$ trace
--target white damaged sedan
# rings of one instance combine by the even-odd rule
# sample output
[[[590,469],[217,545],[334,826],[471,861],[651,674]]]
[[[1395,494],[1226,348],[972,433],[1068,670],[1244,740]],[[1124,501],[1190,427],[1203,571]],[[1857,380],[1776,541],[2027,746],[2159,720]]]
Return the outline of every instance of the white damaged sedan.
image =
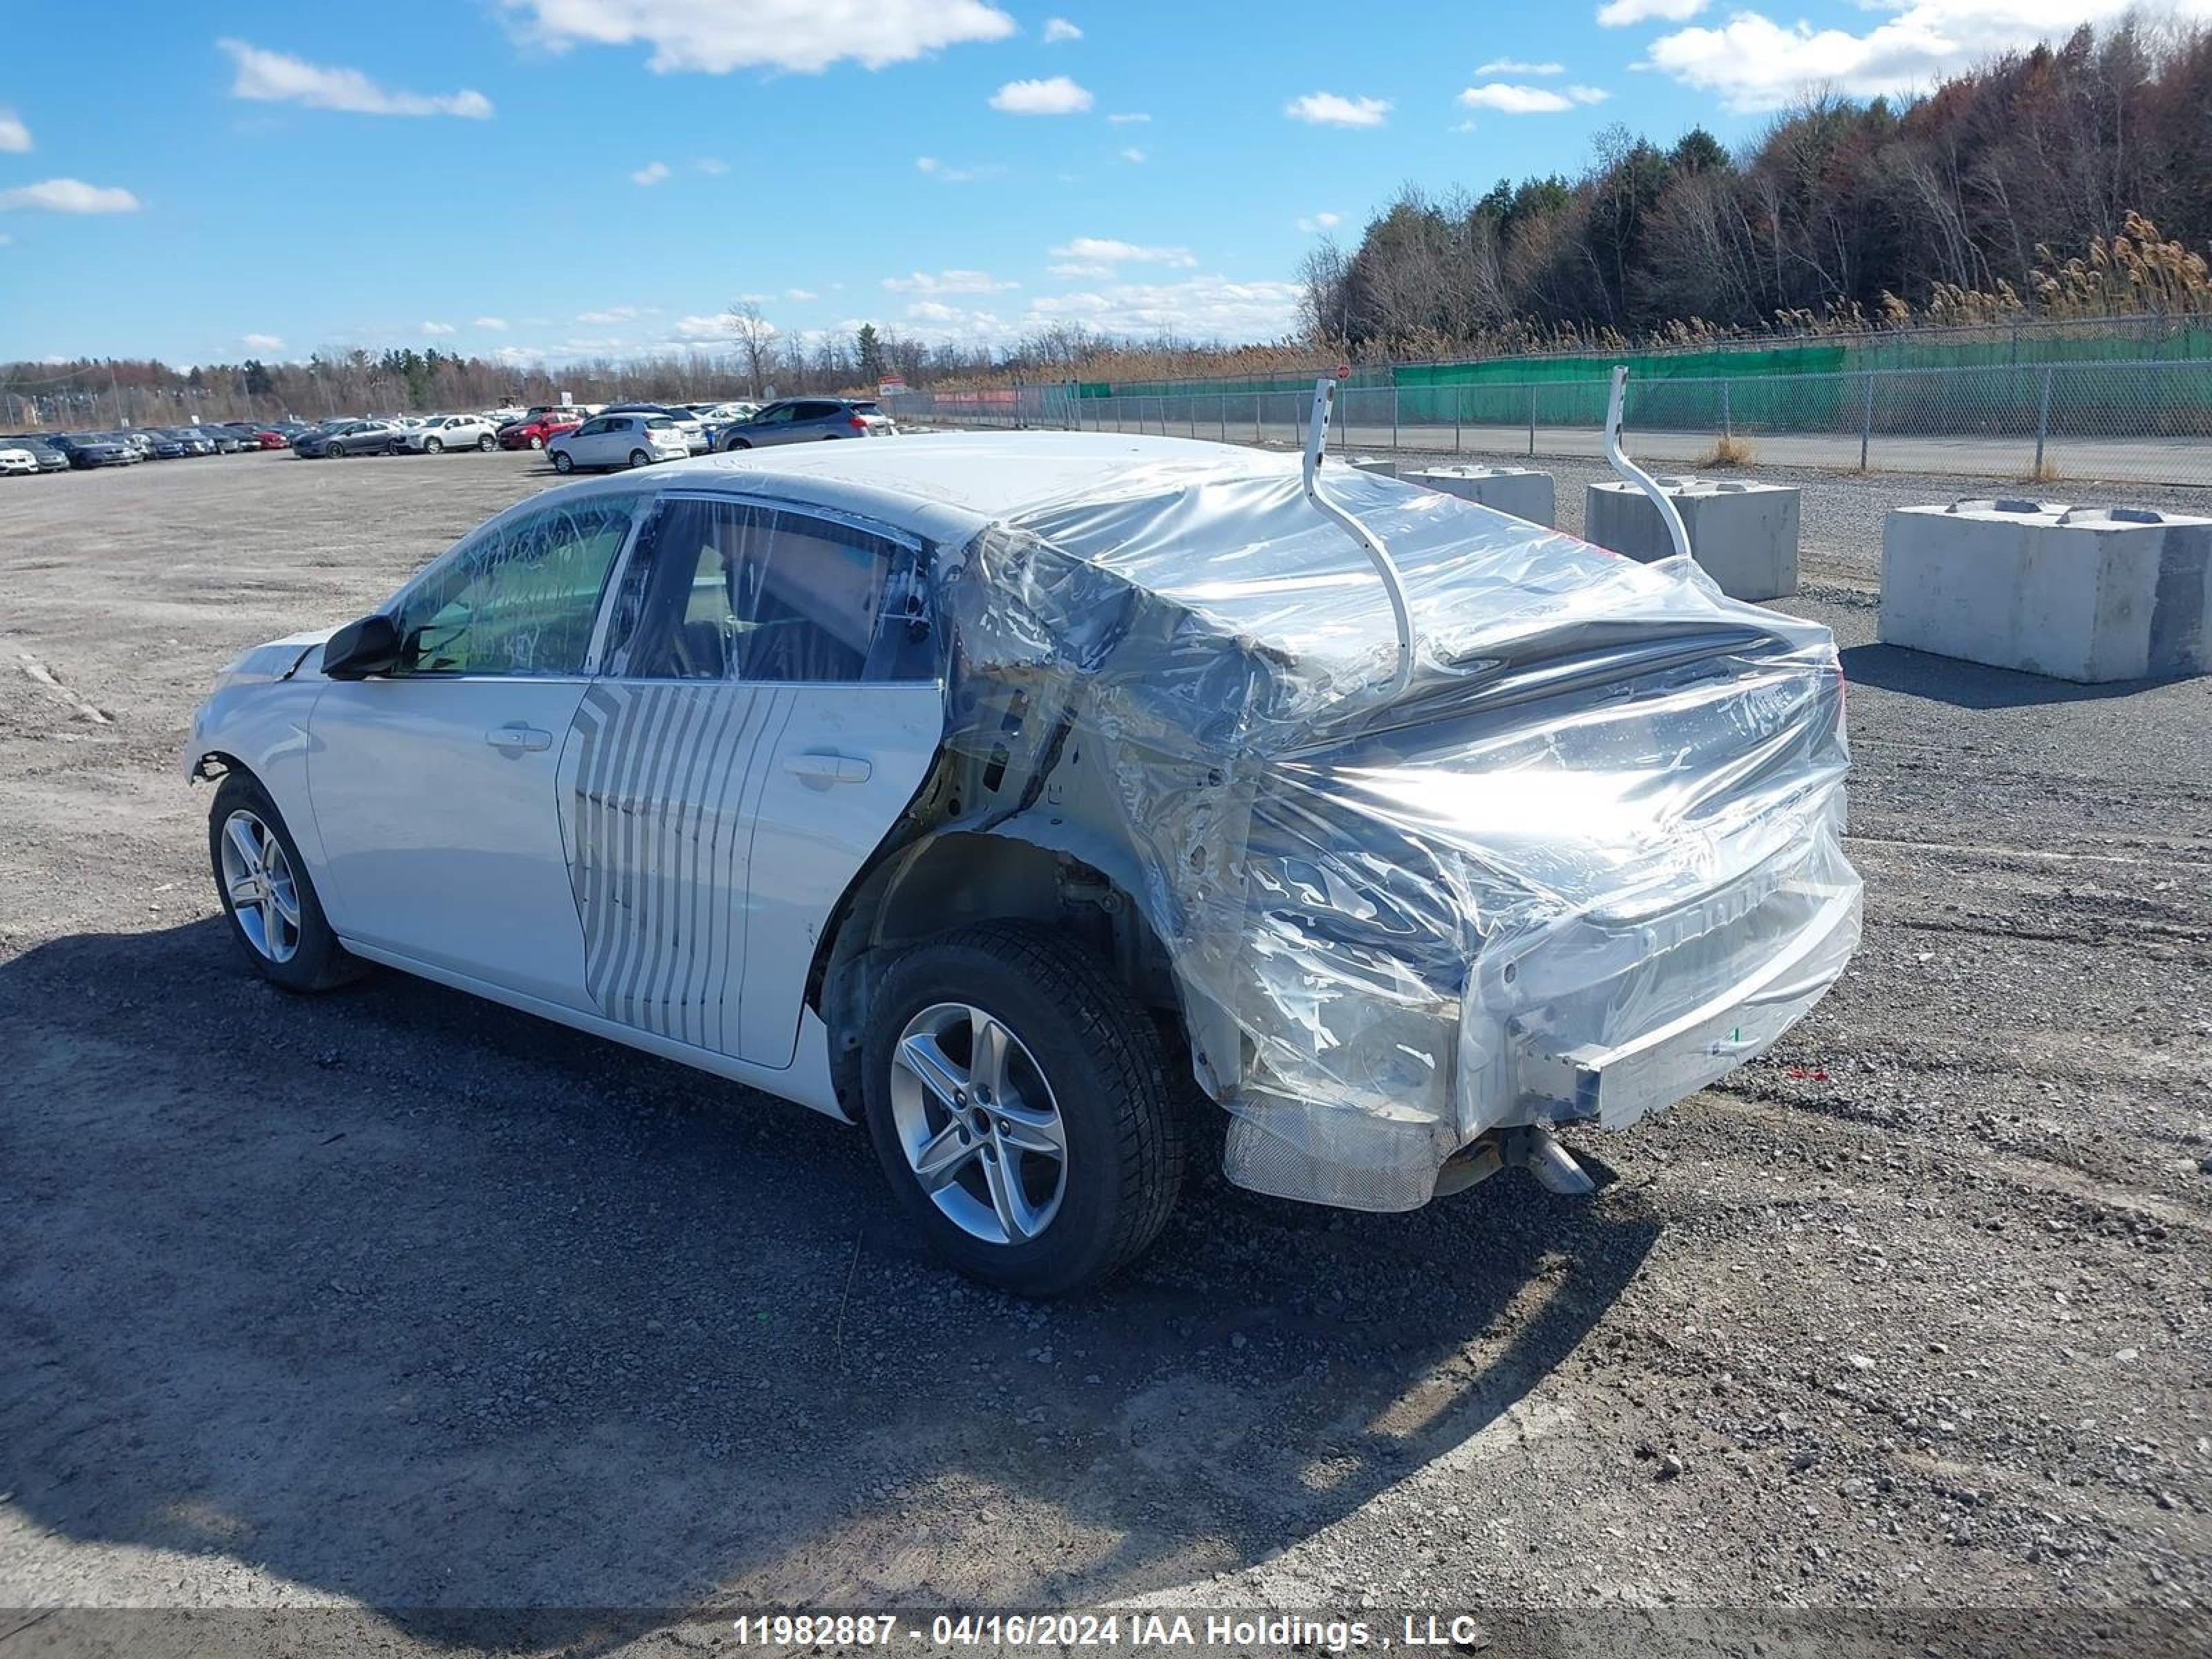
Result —
[[[1686,560],[1645,567],[1465,502],[1365,473],[1224,446],[1112,434],[1009,434],[769,450],[631,471],[534,495],[470,534],[367,617],[256,647],[228,668],[194,720],[185,769],[216,782],[209,840],[221,898],[247,961],[281,987],[319,992],[382,963],[865,1123],[898,1200],[942,1254],[975,1276],[1031,1295],[1086,1286],[1142,1251],[1176,1200],[1192,1113],[1226,1112],[1225,1173],[1251,1188],[1361,1210],[1407,1210],[1516,1166],[1565,1191],[1588,1188],[1557,1127],[1625,1129],[1761,1053],[1826,992],[1856,943],[1860,887],[1840,845],[1846,761],[1841,673],[1825,629],[1724,598]]]

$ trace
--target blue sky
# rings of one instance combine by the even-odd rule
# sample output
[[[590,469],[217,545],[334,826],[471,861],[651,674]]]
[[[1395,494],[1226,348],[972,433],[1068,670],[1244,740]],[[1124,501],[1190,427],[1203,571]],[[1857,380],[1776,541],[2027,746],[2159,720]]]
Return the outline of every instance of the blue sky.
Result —
[[[1668,140],[1699,122],[1735,144],[1811,84],[1855,93],[1917,88],[1991,52],[2117,15],[2118,0],[1812,0],[1782,9],[1745,0],[1621,0],[1347,5],[1341,0],[416,0],[403,4],[186,6],[124,0],[93,9],[38,5],[11,15],[0,67],[0,358],[148,354],[181,362],[301,356],[325,347],[417,344],[548,360],[716,343],[723,308],[748,296],[785,332],[850,328],[864,319],[909,335],[1006,339],[1043,321],[1206,339],[1267,338],[1290,327],[1296,264],[1317,234],[1355,240],[1366,213],[1407,180],[1437,191],[1581,166],[1608,123]]]

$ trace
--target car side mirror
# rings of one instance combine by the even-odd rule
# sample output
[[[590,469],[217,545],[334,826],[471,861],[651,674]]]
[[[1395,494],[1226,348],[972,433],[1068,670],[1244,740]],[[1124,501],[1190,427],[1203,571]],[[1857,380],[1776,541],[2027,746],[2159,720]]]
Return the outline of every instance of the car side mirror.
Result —
[[[322,670],[328,678],[351,680],[387,672],[397,665],[400,655],[400,639],[396,624],[389,616],[375,612],[336,631],[325,644]]]

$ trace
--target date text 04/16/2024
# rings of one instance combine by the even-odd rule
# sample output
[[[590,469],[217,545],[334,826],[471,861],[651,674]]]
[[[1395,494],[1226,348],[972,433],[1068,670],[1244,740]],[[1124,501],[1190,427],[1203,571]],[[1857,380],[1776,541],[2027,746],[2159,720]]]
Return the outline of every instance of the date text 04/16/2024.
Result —
[[[1405,1614],[1389,1634],[1364,1620],[1283,1613],[938,1613],[923,1620],[895,1614],[751,1614],[734,1620],[732,1627],[738,1645],[773,1649],[832,1644],[842,1648],[892,1647],[922,1643],[944,1650],[993,1650],[1035,1646],[1068,1649],[1279,1648],[1304,1644],[1334,1655],[1364,1650],[1462,1648],[1482,1638],[1480,1624],[1468,1613]]]

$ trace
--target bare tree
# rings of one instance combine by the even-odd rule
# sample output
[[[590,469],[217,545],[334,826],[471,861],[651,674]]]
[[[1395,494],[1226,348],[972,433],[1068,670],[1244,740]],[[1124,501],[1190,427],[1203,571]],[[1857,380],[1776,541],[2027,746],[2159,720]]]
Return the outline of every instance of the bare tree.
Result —
[[[749,300],[731,302],[725,317],[746,369],[750,397],[757,400],[761,397],[764,372],[771,367],[777,335],[775,326],[765,319],[757,304]]]

